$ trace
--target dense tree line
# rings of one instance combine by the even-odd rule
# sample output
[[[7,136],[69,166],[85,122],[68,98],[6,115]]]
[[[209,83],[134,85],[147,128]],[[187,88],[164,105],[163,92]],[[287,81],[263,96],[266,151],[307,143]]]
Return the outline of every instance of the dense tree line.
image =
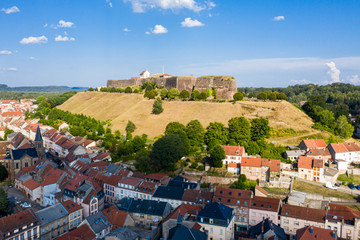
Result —
[[[12,100],[29,99],[35,99],[40,96],[44,96],[50,98],[48,97],[53,97],[59,95],[59,93],[52,93],[34,92],[22,92],[4,91],[0,91],[0,99]]]

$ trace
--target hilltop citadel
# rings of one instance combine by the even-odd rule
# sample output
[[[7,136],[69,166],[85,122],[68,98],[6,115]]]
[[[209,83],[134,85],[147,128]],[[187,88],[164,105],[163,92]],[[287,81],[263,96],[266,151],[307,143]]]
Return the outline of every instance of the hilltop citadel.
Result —
[[[107,80],[107,87],[122,88],[130,86],[131,87],[135,87],[140,86],[144,83],[149,81],[156,82],[159,87],[163,87],[167,89],[176,88],[181,92],[182,90],[186,90],[191,93],[192,91],[197,90],[201,92],[208,89],[215,89],[217,94],[218,99],[232,100],[234,95],[237,91],[237,87],[236,82],[234,78],[230,76],[205,76],[201,77],[187,76],[177,76],[166,74],[158,74],[150,76],[150,73],[145,69],[140,75],[140,77],[132,77],[131,79],[115,80]]]

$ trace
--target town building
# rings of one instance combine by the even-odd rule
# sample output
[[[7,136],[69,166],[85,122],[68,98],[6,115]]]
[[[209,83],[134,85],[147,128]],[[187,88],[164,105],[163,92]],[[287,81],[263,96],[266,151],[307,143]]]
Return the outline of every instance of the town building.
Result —
[[[320,240],[318,239],[325,240],[335,240],[339,239],[336,234],[336,232],[335,230],[327,229],[311,226],[307,226],[297,230],[296,235],[296,240]]]
[[[67,223],[68,221],[68,227],[69,231],[77,227],[82,221],[82,207],[78,204],[70,200],[68,200],[61,203],[68,213],[68,218]]]
[[[241,158],[243,157],[247,157],[247,153],[245,152],[245,148],[242,146],[229,146],[223,145],[221,146],[225,151],[225,156],[226,156],[224,160],[221,161],[224,163],[222,164],[227,166],[230,162],[231,163],[241,164]]]
[[[83,222],[79,225],[81,226],[85,224],[89,226],[92,231],[96,234],[96,238],[102,238],[108,234],[111,230],[111,225],[108,220],[102,212],[98,212],[85,218]]]
[[[337,160],[343,160],[350,164],[351,163],[359,164],[360,162],[360,147],[354,142],[346,142],[342,143],[332,143],[328,145],[328,148],[332,157],[332,159]]]
[[[255,181],[258,180],[266,182],[274,182],[279,181],[280,175],[280,165],[281,161],[279,160],[270,159],[256,158],[252,158],[246,157],[248,158],[242,158],[241,169],[241,174],[245,174],[247,178],[247,179]]]
[[[278,217],[281,206],[281,200],[277,198],[255,196],[255,197],[252,198],[250,207],[249,212],[249,225],[252,226],[256,225],[261,222],[264,218],[268,218],[275,224],[280,224],[279,219]]]
[[[288,239],[283,229],[276,224],[274,224],[271,219],[270,221],[267,217],[265,219],[257,224],[257,225],[250,227],[249,232],[249,238],[252,239],[263,239],[268,240],[272,239],[281,240],[286,240]]]
[[[325,149],[327,146],[326,142],[322,139],[305,139],[307,140],[302,140],[300,144],[299,143],[299,147],[301,150],[305,150],[307,152],[311,150],[318,149]]]
[[[316,159],[311,157],[301,156],[300,157],[298,163],[298,176],[299,178],[311,181],[320,182],[325,182],[324,177],[324,161],[320,159]]]

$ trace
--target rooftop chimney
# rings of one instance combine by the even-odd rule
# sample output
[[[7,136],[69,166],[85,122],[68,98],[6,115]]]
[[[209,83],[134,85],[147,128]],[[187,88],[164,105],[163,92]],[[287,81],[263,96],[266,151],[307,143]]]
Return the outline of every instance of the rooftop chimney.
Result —
[[[336,232],[334,230],[331,235],[332,237],[332,238],[336,239],[337,237]]]
[[[310,234],[313,234],[314,231],[312,230],[314,230],[313,227],[310,227]]]

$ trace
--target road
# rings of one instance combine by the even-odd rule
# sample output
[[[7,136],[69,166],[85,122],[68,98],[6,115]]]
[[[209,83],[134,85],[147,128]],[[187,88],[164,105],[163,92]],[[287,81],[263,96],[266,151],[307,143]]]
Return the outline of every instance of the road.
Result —
[[[10,198],[11,209],[11,213],[16,213],[24,210],[27,209],[22,207],[18,204],[21,202],[26,201],[26,202],[31,204],[31,206],[35,212],[41,209],[42,209],[40,205],[34,202],[27,198],[24,194],[14,187],[10,188],[7,187],[9,186],[4,186],[3,188],[8,195],[9,200]]]
[[[358,197],[359,197],[360,193],[360,190],[355,189],[353,190],[346,186],[341,185],[336,191],[342,192],[348,194]],[[296,180],[303,182],[305,182],[310,184],[324,187],[324,184],[311,181],[303,180],[305,179],[296,178]]]

